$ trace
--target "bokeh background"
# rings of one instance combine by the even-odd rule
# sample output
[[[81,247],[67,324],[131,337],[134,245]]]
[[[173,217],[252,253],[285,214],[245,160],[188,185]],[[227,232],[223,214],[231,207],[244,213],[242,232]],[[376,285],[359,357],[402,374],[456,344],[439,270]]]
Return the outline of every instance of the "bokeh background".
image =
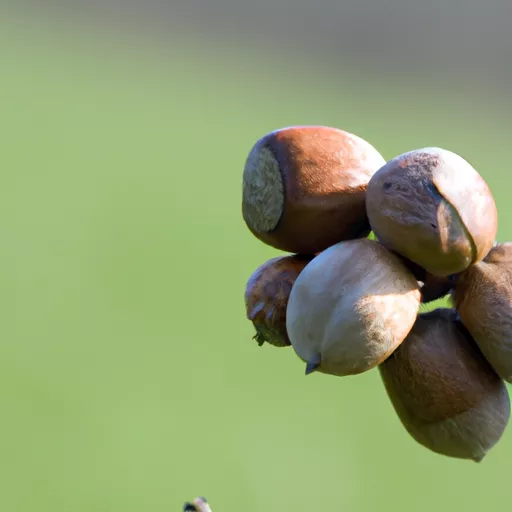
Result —
[[[0,6],[0,165],[3,212],[2,337],[0,344],[0,511],[5,512],[172,512],[197,495],[206,495],[215,512],[308,511],[322,509],[350,511],[478,511],[509,506],[512,427],[481,464],[444,458],[421,448],[403,431],[375,371],[343,380],[315,374],[305,379],[303,364],[289,349],[258,348],[244,310],[243,295],[246,280],[257,266],[280,253],[258,242],[246,229],[241,216],[241,174],[246,156],[254,141],[270,130],[293,124],[324,124],[346,129],[370,141],[387,159],[414,148],[437,145],[460,153],[478,169],[493,189],[500,214],[499,241],[512,240],[512,208],[510,202],[510,83],[512,66],[511,3],[504,1],[331,0],[181,1],[1,2]]]

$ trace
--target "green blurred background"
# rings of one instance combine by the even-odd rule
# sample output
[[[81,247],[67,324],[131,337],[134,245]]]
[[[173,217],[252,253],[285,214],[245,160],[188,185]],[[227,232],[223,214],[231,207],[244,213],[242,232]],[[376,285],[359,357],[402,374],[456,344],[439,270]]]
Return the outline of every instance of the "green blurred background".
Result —
[[[508,97],[471,90],[467,79],[424,73],[386,73],[347,58],[337,66],[270,41],[249,44],[244,38],[214,38],[176,23],[170,31],[133,30],[134,25],[112,28],[105,20],[69,23],[39,12],[33,16],[5,11],[0,18],[0,165],[4,206],[3,324],[0,354],[0,510],[4,512],[178,511],[185,500],[205,494],[216,512],[332,509],[347,511],[478,511],[509,506],[509,469],[512,456],[512,427],[481,464],[444,458],[422,448],[407,435],[391,407],[376,371],[345,379],[316,375],[305,378],[303,365],[290,349],[259,348],[251,339],[254,330],[245,317],[243,294],[246,280],[257,266],[279,253],[253,238],[241,218],[241,174],[247,153],[257,138],[276,128],[293,124],[326,124],[349,130],[368,140],[388,158],[414,148],[437,145],[460,153],[480,171],[492,188],[500,212],[499,241],[512,239],[512,208],[510,204]]]

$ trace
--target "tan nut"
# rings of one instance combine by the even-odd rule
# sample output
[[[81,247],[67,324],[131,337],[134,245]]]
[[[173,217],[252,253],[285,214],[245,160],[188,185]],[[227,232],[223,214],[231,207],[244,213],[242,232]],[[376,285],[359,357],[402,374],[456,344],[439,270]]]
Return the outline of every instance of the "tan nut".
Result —
[[[339,129],[322,126],[293,126],[268,133],[256,142],[246,160],[243,176],[242,213],[248,228],[258,239],[271,246],[287,252],[311,254],[319,252],[340,241],[368,236],[370,230],[365,207],[365,192],[370,177],[386,162],[376,149],[360,137]]]
[[[382,362],[398,347],[414,324],[419,309],[420,293],[418,282],[397,257],[376,241],[364,239],[337,243],[317,256],[304,269],[293,286],[287,309],[287,331],[293,347],[298,356],[307,363],[306,374],[316,370],[323,373],[340,376],[358,374],[369,370]]]
[[[423,446],[439,454],[451,457],[481,461],[489,450],[499,441],[508,423],[510,414],[510,401],[504,382],[499,378],[482,355],[466,329],[456,319],[456,311],[451,309],[438,309],[432,312],[420,314],[412,330],[402,344],[379,368],[387,393],[401,422],[412,437]]]
[[[461,320],[473,337],[482,352],[498,374],[506,381],[512,383],[512,243],[502,243],[494,246],[482,262],[472,266],[457,276],[453,296],[454,304],[460,316]]]
[[[497,230],[497,209],[490,189],[478,172],[465,160],[455,153],[439,148],[423,148],[406,153],[391,160],[372,176],[367,189],[367,213],[371,226],[377,237],[386,247],[401,254],[436,276],[446,276],[460,272],[484,258],[493,245]]]

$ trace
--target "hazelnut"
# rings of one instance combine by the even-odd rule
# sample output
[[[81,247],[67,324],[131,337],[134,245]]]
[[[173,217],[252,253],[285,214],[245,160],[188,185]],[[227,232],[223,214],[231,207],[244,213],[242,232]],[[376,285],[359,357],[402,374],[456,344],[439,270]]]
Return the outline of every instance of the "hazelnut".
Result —
[[[286,309],[293,284],[306,265],[310,262],[313,256],[303,255],[291,255],[293,256],[277,257],[272,259],[263,264],[252,274],[247,283],[245,293],[245,302],[247,318],[252,322],[256,330],[254,338],[260,346],[265,342],[278,347],[291,346],[286,329]]]
[[[462,271],[484,258],[493,245],[497,230],[497,209],[489,187],[477,171],[465,160],[455,153],[439,148],[424,148],[405,153],[389,161],[372,176],[367,188],[366,205],[370,224],[377,238],[388,248],[399,253],[416,263],[435,276],[448,276]]]
[[[434,276],[433,274],[427,273],[421,282],[421,302],[425,304],[438,300],[447,296],[451,291],[453,287],[453,281],[447,277]]]
[[[497,244],[482,261],[456,276],[456,282],[452,297],[456,308],[462,322],[471,334],[482,352],[498,374],[506,381],[512,383],[512,243]]]
[[[359,374],[371,369],[382,362],[398,347],[414,324],[420,306],[420,294],[418,282],[397,257],[376,241],[368,239],[359,239],[335,244],[317,256],[306,266],[295,282],[291,292],[287,310],[287,331],[294,350],[301,359],[306,362],[306,375],[316,370],[324,373],[339,376]]]
[[[420,444],[436,453],[451,457],[481,461],[489,450],[499,441],[508,423],[510,412],[509,396],[505,385],[482,355],[464,326],[458,320],[454,309],[437,309],[428,313],[420,314],[412,330],[400,346],[379,368],[386,391],[399,418],[410,435]]]
[[[411,272],[418,281],[421,287],[421,302],[425,304],[445,297],[452,291],[454,284],[454,280],[453,276],[443,277],[439,276],[435,276],[416,264],[399,254],[400,253],[394,253],[404,264]]]
[[[248,228],[258,239],[273,247],[287,252],[311,254],[319,252],[340,241],[368,236],[370,229],[365,208],[365,192],[370,176],[386,162],[380,153],[367,142],[356,135],[335,128],[320,126],[295,126],[277,130],[267,134],[256,142],[246,160],[243,176],[242,214]]]

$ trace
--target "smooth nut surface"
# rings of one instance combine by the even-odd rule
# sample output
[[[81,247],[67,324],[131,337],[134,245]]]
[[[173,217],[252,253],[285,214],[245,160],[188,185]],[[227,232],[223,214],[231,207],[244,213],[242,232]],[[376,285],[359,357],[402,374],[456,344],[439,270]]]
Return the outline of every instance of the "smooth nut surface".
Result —
[[[497,230],[497,209],[490,189],[478,172],[465,160],[455,153],[439,148],[425,148],[409,152],[392,159],[373,175],[368,185],[366,203],[369,222],[378,239],[388,248],[401,254],[436,276],[446,276],[460,272],[484,258],[493,246]]]
[[[483,260],[457,276],[456,283],[453,293],[453,300],[462,322],[469,331],[482,352],[498,374],[505,380],[512,383],[512,242],[495,245]]]
[[[242,206],[243,217],[250,231],[264,243],[281,250],[296,253],[317,253],[340,241],[367,236],[370,231],[365,205],[365,192],[370,178],[386,161],[374,147],[360,137],[339,129],[322,126],[294,126],[277,130],[267,134],[257,141],[251,150],[245,163],[243,175]]]
[[[260,346],[265,342],[278,347],[291,346],[286,329],[286,309],[293,284],[306,265],[310,262],[313,256],[299,255],[276,257],[266,262],[253,272],[246,285],[245,294],[246,317],[252,322],[256,330],[256,334],[254,338]]]
[[[412,328],[419,308],[420,294],[418,282],[397,257],[377,242],[369,239],[359,239],[335,244],[317,256],[304,269],[293,286],[287,310],[287,331],[293,347],[298,356],[307,363],[308,373],[315,369],[324,373],[340,376],[362,373],[378,365],[395,350]]]
[[[454,309],[438,309],[429,313],[420,314],[412,330],[400,346],[379,368],[380,373],[388,395],[403,425],[416,441],[434,452],[452,457],[480,461],[501,437],[508,423],[510,414],[510,401],[505,385],[482,355],[464,326],[456,320],[457,316]]]

